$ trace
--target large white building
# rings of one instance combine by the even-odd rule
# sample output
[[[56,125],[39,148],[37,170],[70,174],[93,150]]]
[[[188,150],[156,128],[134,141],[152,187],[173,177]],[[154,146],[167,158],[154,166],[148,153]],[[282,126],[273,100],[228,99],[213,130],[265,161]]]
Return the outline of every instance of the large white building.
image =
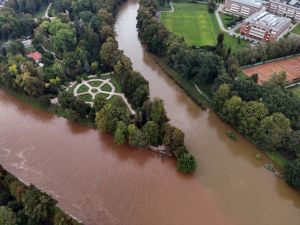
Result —
[[[263,4],[261,1],[257,0],[225,0],[224,6],[224,10],[232,14],[245,17],[251,16],[253,14],[261,10],[263,6]]]
[[[240,33],[243,35],[263,41],[268,42],[273,42],[275,41],[282,35],[287,31],[291,23],[291,18],[277,16],[268,12],[264,11],[265,12],[259,12],[254,14],[248,18],[243,21],[241,26],[240,29]]]
[[[300,21],[300,4],[299,0],[291,0],[288,5],[285,1],[280,1],[270,0],[268,6],[268,11],[277,15],[284,16],[291,18],[297,21]]]

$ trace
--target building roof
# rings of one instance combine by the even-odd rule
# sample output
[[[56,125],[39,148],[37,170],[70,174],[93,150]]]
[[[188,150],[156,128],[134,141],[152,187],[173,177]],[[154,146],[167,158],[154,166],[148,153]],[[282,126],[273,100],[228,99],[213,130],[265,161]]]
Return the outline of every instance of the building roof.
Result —
[[[254,25],[262,27],[266,29],[270,29],[274,31],[278,31],[282,29],[286,24],[291,22],[291,19],[289,18],[277,16],[266,11],[262,12],[261,11],[254,14],[244,21]]]
[[[285,6],[289,8],[293,8],[299,10],[300,8],[300,4],[299,0],[295,1],[292,0],[288,5],[287,2],[283,1],[275,0],[269,0],[271,4],[272,3],[275,3],[280,5]]]
[[[27,57],[32,59],[36,62],[40,61],[42,57],[41,53],[40,53],[36,51],[37,52],[34,52],[27,54]]]
[[[258,8],[261,8],[262,4],[262,2],[258,0],[231,0],[238,3],[247,5]]]

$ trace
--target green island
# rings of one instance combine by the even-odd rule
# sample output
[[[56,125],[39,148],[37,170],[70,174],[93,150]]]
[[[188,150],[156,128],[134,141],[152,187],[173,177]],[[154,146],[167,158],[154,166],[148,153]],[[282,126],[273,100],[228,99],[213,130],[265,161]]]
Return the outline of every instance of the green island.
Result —
[[[286,181],[292,186],[299,190],[300,162],[300,99],[291,89],[285,88],[288,83],[285,71],[274,73],[267,82],[262,85],[258,84],[258,75],[254,74],[248,77],[244,75],[241,67],[264,61],[271,60],[300,53],[300,43],[294,39],[285,39],[272,43],[263,43],[251,48],[238,48],[234,51],[229,51],[229,47],[226,43],[226,35],[215,29],[215,33],[210,30],[219,25],[214,21],[216,6],[215,1],[210,1],[206,4],[179,2],[174,4],[175,12],[162,12],[161,21],[154,19],[158,8],[156,2],[143,0],[140,4],[140,9],[138,13],[138,29],[140,37],[157,62],[170,77],[198,104],[203,107],[210,107],[225,121],[246,137],[260,149],[284,171]],[[201,45],[205,44],[210,45],[204,49],[192,47],[191,43]],[[161,32],[164,36],[156,36]],[[151,7],[157,9],[151,11]],[[210,41],[214,35],[214,41]],[[165,1],[160,4],[167,4]]]

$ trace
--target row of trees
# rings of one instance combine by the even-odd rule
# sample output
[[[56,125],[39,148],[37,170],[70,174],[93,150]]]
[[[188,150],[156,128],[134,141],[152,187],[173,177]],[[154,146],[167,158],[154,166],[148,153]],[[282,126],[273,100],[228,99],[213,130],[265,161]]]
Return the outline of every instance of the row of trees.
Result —
[[[7,8],[5,7],[0,9],[0,40],[5,41],[11,39],[19,38],[23,36],[27,36],[32,34],[35,27],[36,26],[33,19],[30,15],[26,14],[21,16],[17,16],[17,15],[11,8]]]
[[[183,39],[170,32],[161,24],[155,19],[156,11],[155,1],[147,1],[145,0],[140,2],[140,7],[138,11],[137,24],[140,38],[147,46],[149,51],[163,58],[168,65],[173,69],[179,72],[184,77],[189,80],[193,80],[194,82],[209,85],[213,84],[214,81],[220,74],[225,73],[224,64],[222,58],[215,54],[202,49],[188,46]]]
[[[215,109],[224,120],[236,127],[239,131],[252,139],[256,144],[264,149],[275,151],[285,152],[293,160],[286,169],[286,173],[287,181],[292,185],[299,188],[299,162],[297,160],[300,154],[300,99],[289,90],[285,88],[285,73],[275,74],[269,82],[262,86],[257,84],[258,77],[254,74],[251,78],[245,79],[240,79],[241,70],[239,66],[289,55],[299,53],[300,42],[295,40],[284,40],[274,43],[270,43],[241,51],[237,55],[233,55],[224,48],[224,34],[219,34],[217,46],[200,49],[187,46],[184,40],[172,34],[155,19],[156,9],[154,1],[141,1],[141,5],[138,14],[138,24],[139,34],[141,38],[147,46],[149,51],[163,58],[168,65],[180,73],[186,79],[205,84],[214,92],[213,99]]]
[[[16,12],[21,14],[23,13],[27,13],[33,15],[39,11],[40,10],[44,8],[48,5],[50,1],[48,0],[8,0],[5,5],[11,8]]]
[[[291,55],[298,54],[300,53],[300,44],[299,40],[290,38],[286,38],[288,39],[282,39],[279,41],[272,43],[263,43],[253,47],[241,49],[238,53],[237,51],[236,57],[242,66],[256,63],[274,59]]]
[[[274,105],[271,104],[272,107],[264,102],[270,103],[270,99],[263,98],[259,100],[244,101],[241,97],[236,95],[239,92],[234,91],[230,85],[226,84],[222,84],[214,94],[213,99],[215,109],[220,116],[227,122],[235,127],[243,134],[250,138],[259,146],[264,150],[284,152],[290,156],[290,158],[295,159],[295,161],[291,161],[286,168],[286,174],[288,182],[295,187],[300,189],[299,175],[300,177],[300,170],[299,163],[297,159],[300,155],[300,130],[296,129],[293,129],[291,120],[278,110],[273,111]],[[272,97],[272,101],[280,103],[279,96],[274,93],[275,96]],[[262,87],[266,89],[271,87]],[[299,105],[300,99],[297,99]],[[276,87],[273,91],[276,91]],[[293,104],[291,107],[295,107]]]
[[[50,223],[56,225],[78,225],[78,223],[70,217],[62,212],[58,209],[55,209],[56,201],[52,197],[47,194],[42,192],[32,185],[27,186],[18,180],[13,176],[6,171],[0,166],[0,225],[7,225],[28,224],[28,225],[49,224]]]

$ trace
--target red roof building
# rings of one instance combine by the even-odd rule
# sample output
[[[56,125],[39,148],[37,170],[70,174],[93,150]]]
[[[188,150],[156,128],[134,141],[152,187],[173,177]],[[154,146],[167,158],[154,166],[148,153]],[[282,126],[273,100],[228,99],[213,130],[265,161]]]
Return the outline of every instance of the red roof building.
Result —
[[[33,52],[28,54],[27,55],[28,58],[32,59],[37,63],[41,60],[42,56],[41,53],[37,52]]]

